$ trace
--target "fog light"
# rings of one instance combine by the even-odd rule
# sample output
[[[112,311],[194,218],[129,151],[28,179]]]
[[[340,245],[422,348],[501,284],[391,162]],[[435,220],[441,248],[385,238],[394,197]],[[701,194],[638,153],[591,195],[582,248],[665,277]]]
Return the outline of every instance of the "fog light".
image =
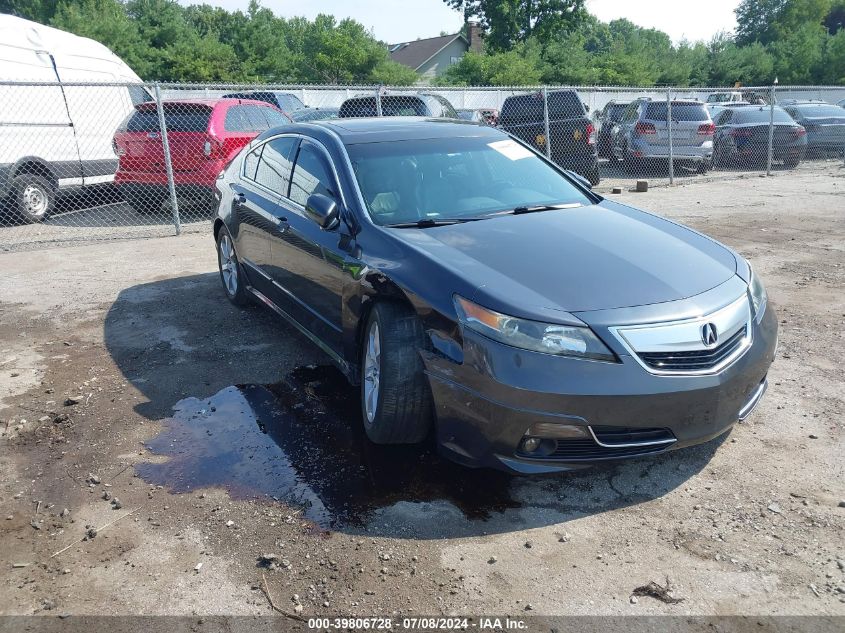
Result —
[[[527,453],[531,453],[536,452],[539,448],[541,444],[541,439],[536,437],[529,437],[523,440],[522,445],[523,450]]]

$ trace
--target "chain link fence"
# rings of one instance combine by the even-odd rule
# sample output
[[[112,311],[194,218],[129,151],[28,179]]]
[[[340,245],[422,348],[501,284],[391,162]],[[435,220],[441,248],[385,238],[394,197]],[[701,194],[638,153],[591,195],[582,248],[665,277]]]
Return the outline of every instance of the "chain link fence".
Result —
[[[96,240],[172,235],[187,231],[207,231],[215,210],[214,184],[226,164],[259,133],[282,124],[348,117],[415,116],[458,118],[500,128],[595,185],[643,177],[671,182],[709,172],[787,171],[808,160],[842,160],[845,155],[845,109],[835,104],[845,100],[845,87],[762,87],[735,89],[576,87],[488,88],[392,88],[380,86],[283,86],[0,82],[0,249],[9,250]]]

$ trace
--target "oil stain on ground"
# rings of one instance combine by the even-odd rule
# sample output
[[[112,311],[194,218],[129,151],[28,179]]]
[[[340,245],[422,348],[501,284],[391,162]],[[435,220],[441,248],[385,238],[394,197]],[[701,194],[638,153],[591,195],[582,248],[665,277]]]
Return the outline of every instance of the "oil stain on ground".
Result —
[[[461,510],[468,519],[483,519],[496,512],[519,505],[509,496],[509,476],[499,472],[465,469],[438,456],[430,444],[422,447],[374,445],[364,436],[356,388],[351,387],[339,371],[326,365],[297,368],[281,383],[267,386],[253,385],[227,387],[208,399],[187,398],[174,406],[175,415],[163,422],[163,432],[145,444],[151,453],[170,457],[162,463],[141,463],[135,467],[141,479],[179,493],[210,487],[224,487],[234,498],[251,498],[260,495],[302,508],[305,518],[326,529],[365,525],[373,511],[402,501],[417,502],[448,501]]]

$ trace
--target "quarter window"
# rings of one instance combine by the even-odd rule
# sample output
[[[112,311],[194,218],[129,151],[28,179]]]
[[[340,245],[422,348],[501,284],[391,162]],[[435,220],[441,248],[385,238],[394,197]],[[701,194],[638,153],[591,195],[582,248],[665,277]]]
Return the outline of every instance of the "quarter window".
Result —
[[[316,193],[335,198],[333,180],[323,159],[313,146],[303,145],[300,150],[295,167],[291,183],[290,199],[304,206],[309,196]]]
[[[259,145],[258,147],[251,151],[245,156],[243,173],[245,177],[251,180],[255,180],[256,171],[264,145]]]
[[[265,144],[259,160],[255,176],[255,181],[264,187],[283,196],[287,196],[288,186],[291,168],[291,158],[297,142],[294,137],[280,137],[272,140]]]

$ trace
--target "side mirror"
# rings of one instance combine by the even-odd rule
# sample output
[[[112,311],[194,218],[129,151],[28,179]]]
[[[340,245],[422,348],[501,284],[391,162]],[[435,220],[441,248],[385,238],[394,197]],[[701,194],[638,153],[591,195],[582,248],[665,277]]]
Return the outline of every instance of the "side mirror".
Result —
[[[587,189],[592,189],[592,184],[583,176],[577,173],[570,170],[565,170],[565,173],[570,177],[575,180],[581,185]]]
[[[330,230],[336,228],[339,223],[340,212],[336,202],[332,199],[321,194],[311,194],[306,201],[305,209],[306,215],[319,225],[323,230]]]

